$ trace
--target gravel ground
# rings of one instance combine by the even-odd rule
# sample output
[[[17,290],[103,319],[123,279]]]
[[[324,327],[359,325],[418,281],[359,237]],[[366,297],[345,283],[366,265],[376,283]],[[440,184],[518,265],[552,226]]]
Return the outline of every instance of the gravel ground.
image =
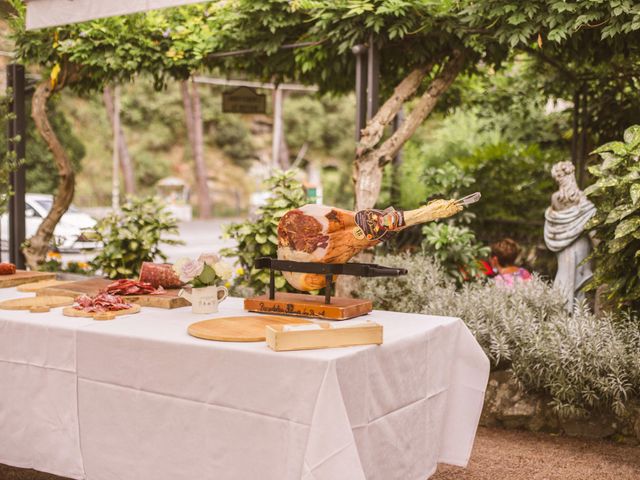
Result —
[[[640,447],[621,445],[606,441],[589,440],[510,430],[479,428],[470,464],[466,469],[443,465],[439,467],[438,472],[429,480],[640,480]],[[17,469],[0,464],[0,480],[65,480],[60,477],[24,469]]]
[[[615,444],[608,441],[590,440],[545,434],[498,429],[479,428],[471,460],[466,469],[440,464],[438,471],[430,480],[640,480],[640,447]]]

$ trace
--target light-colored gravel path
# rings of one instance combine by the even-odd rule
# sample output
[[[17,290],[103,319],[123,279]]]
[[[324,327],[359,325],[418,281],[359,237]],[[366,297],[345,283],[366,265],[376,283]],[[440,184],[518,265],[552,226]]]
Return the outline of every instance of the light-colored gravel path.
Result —
[[[470,464],[464,469],[440,464],[438,471],[430,480],[640,480],[640,447],[636,446],[621,445],[608,441],[590,440],[545,434],[497,429],[479,428]]]
[[[477,436],[471,461],[467,469],[441,465],[438,471],[430,480],[640,480],[640,447],[621,445],[606,441],[589,440],[509,430],[480,428]],[[0,464],[0,480],[66,480],[59,477],[30,470],[17,469]]]

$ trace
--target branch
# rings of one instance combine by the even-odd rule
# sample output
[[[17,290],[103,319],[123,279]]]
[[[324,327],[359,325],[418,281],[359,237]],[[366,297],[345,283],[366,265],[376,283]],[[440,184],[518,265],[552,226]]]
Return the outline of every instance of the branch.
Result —
[[[553,58],[546,55],[540,50],[536,50],[532,48],[523,46],[519,48],[525,52],[535,56],[539,58],[539,59],[555,68],[569,79],[569,80],[576,81],[577,77],[575,73],[566,68],[566,66],[559,61]]]
[[[379,161],[381,167],[390,162],[404,144],[413,134],[417,128],[422,122],[431,112],[442,94],[448,89],[462,69],[465,58],[462,52],[456,51],[433,80],[426,91],[420,98],[417,104],[396,132],[379,147],[377,154]]]
[[[414,95],[427,73],[432,70],[433,63],[431,63],[415,69],[396,86],[392,95],[383,105],[362,131],[362,135],[356,151],[356,156],[360,156],[375,146],[383,136],[385,127],[389,124],[400,110],[405,102]]]
[[[37,268],[39,262],[44,260],[52,238],[55,227],[70,205],[74,195],[75,183],[75,178],[71,163],[63,146],[56,135],[49,121],[47,114],[47,102],[54,91],[51,87],[49,79],[45,78],[37,87],[32,99],[32,116],[37,129],[53,156],[59,174],[58,188],[51,208],[33,236],[28,240],[28,244],[23,250],[28,265],[33,269]]]

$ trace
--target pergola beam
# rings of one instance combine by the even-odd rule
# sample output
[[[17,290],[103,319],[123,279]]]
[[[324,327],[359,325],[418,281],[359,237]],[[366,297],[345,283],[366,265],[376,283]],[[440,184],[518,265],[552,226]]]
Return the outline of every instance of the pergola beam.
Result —
[[[256,88],[274,90],[277,88],[281,90],[312,92],[318,92],[318,86],[310,86],[299,84],[294,84],[284,83],[276,85],[275,83],[265,83],[252,81],[227,79],[203,76],[194,76],[193,80],[198,83],[225,86],[233,86],[237,87],[242,86],[252,88]]]

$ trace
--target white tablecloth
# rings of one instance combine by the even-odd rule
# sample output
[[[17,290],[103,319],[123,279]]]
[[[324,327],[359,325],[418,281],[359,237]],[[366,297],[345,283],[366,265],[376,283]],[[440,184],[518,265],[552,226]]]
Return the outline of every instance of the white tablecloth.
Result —
[[[95,480],[266,479],[342,480],[371,479],[425,479],[434,472],[438,462],[466,466],[481,410],[489,369],[488,359],[460,319],[376,311],[366,317],[384,325],[384,345],[295,352],[273,352],[263,343],[220,343],[192,338],[185,332],[189,324],[213,315],[193,315],[188,309],[166,310],[146,308],[139,314],[106,322],[64,317],[58,309],[44,315],[0,310],[0,463],[46,471],[71,478]],[[225,300],[218,317],[243,314],[241,299]],[[2,289],[0,299],[20,296],[14,289]]]

